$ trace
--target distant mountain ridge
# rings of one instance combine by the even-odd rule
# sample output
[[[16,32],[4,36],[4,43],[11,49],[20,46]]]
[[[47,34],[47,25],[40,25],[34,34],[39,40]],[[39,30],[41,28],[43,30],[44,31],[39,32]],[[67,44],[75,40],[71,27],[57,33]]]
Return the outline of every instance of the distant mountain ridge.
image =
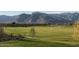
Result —
[[[24,13],[19,15],[11,16],[4,15],[0,15],[0,23],[12,23],[13,22],[23,24],[67,24],[72,23],[77,20],[79,19],[79,13],[68,13],[54,14],[48,14],[40,12],[34,12],[31,14],[26,14]]]

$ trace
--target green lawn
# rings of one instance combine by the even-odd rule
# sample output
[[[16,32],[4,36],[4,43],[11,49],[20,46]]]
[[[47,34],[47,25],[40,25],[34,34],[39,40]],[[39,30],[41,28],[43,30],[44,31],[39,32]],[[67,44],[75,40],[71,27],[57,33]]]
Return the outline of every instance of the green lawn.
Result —
[[[20,34],[26,37],[25,41],[14,40],[10,41],[0,42],[0,46],[4,47],[3,46],[9,47],[7,46],[14,47],[60,47],[64,46],[62,47],[75,46],[79,46],[79,41],[78,40],[74,40],[72,37],[73,33],[73,27],[71,26],[66,25],[68,26],[36,26],[34,27],[35,29],[36,34],[35,37],[31,37],[31,32],[30,31],[32,27],[5,27],[5,32],[9,34],[11,33],[14,34]]]

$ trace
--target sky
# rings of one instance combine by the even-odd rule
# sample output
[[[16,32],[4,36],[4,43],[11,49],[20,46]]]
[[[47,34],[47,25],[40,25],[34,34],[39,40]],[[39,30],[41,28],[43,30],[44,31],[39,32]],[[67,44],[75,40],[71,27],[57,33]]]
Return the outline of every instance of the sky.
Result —
[[[0,11],[0,15],[10,15],[8,16],[18,15],[23,13],[27,13],[30,14],[32,12],[26,11],[28,12],[24,11]]]
[[[9,15],[10,16],[22,14],[22,13],[31,14],[33,12],[37,12],[35,11],[0,11],[0,15]],[[72,12],[73,11],[37,11],[40,12],[51,14],[60,13]]]

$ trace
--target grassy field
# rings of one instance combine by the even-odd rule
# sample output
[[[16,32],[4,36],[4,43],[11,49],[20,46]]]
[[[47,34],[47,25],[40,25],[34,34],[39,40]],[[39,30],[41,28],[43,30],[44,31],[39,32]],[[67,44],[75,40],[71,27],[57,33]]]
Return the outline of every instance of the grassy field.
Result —
[[[2,42],[0,42],[0,46],[5,47],[67,47],[71,46],[69,47],[75,46],[73,47],[78,46],[79,46],[79,40],[74,40],[72,36],[73,34],[73,27],[71,26],[37,26],[33,27],[35,28],[35,33],[36,31],[35,37],[31,37],[31,32],[30,31],[32,27],[5,27],[5,32],[9,34],[12,34],[10,33],[17,35],[15,34],[19,34],[22,35],[26,37],[24,41],[14,40]]]

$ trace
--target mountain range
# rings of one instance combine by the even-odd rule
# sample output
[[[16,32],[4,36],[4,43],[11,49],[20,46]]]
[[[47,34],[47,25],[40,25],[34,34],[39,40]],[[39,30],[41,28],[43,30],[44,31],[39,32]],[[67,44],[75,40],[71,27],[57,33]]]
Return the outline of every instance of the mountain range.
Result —
[[[73,23],[77,20],[79,19],[79,13],[67,13],[53,14],[48,14],[40,12],[34,12],[31,14],[25,14],[25,13],[18,15],[10,16],[4,15],[0,15],[0,23],[14,23],[12,22],[23,24],[49,24],[47,23],[52,24],[66,24]]]

